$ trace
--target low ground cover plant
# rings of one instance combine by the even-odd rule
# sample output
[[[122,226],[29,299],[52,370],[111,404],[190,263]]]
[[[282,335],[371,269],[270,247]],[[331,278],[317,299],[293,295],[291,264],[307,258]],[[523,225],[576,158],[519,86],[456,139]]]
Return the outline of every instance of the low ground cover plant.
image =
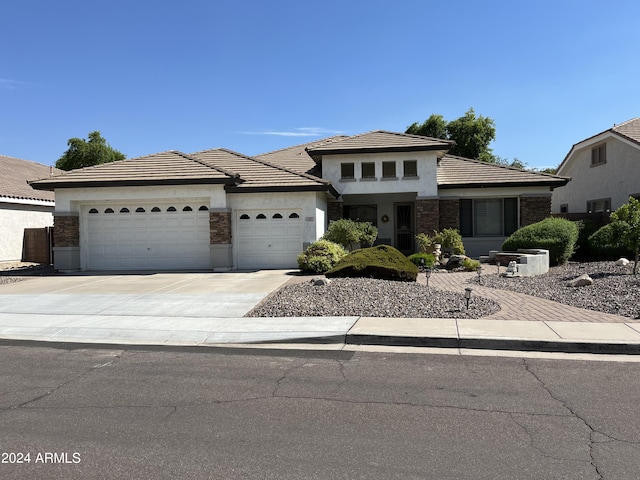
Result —
[[[541,221],[521,228],[515,232],[503,243],[502,248],[505,251],[516,251],[519,249],[544,249],[549,250],[550,260],[550,265],[561,265],[567,262],[574,252],[579,233],[578,227],[574,222],[561,218],[556,218],[550,217]]]
[[[303,272],[314,273],[324,273],[334,267],[340,259],[347,255],[347,251],[339,244],[326,240],[318,240],[307,247],[307,249],[297,257],[297,262],[299,267]]]
[[[405,281],[416,281],[418,274],[418,267],[415,265],[404,255],[396,249],[387,245],[380,245],[380,246],[365,248],[353,251],[344,257],[330,270],[326,272],[326,277],[363,277],[392,280]]]
[[[427,253],[415,253],[408,256],[408,260],[418,267],[424,266],[425,267],[433,267],[435,263],[435,255]]]

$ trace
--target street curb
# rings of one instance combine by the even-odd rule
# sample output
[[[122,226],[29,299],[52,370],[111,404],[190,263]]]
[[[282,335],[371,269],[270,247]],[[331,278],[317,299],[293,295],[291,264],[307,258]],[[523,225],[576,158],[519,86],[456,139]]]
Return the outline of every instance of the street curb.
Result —
[[[487,350],[529,351],[548,352],[571,353],[618,354],[640,355],[640,344],[631,343],[616,343],[596,342],[529,340],[498,338],[484,338],[424,337],[392,336],[381,336],[361,334],[347,334],[344,344],[351,345],[364,345],[449,348]]]

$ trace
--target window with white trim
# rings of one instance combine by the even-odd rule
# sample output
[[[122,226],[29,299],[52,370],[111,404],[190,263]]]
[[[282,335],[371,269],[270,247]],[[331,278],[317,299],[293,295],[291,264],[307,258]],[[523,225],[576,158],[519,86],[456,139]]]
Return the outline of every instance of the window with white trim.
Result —
[[[591,200],[587,201],[587,212],[590,213],[606,212],[610,212],[611,206],[611,198],[606,198],[602,199]]]
[[[606,163],[606,143],[604,143],[599,145],[592,148],[591,153],[591,166],[596,166],[601,165]]]
[[[459,204],[460,220],[460,232],[463,237],[496,237],[509,236],[518,229],[518,201],[516,197],[508,198],[466,199],[461,199]]]

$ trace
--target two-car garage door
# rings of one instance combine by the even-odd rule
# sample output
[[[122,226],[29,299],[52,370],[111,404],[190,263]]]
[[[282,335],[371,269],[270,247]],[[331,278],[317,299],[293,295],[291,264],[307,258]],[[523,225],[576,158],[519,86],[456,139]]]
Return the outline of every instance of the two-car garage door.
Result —
[[[209,235],[209,209],[206,205],[195,203],[173,203],[139,204],[128,203],[90,206],[83,209],[83,214],[86,218],[87,234],[84,245],[86,249],[86,269],[93,270],[206,269],[210,268]]]

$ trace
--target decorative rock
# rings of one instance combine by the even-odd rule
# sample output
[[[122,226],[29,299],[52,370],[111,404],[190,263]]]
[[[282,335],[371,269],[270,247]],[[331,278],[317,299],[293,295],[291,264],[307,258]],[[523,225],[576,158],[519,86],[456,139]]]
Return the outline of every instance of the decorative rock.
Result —
[[[462,266],[464,261],[467,257],[468,256],[462,255],[456,255],[454,254],[449,257],[447,262],[446,263],[445,268],[448,270],[452,270],[458,268]]]
[[[331,280],[326,278],[318,277],[314,277],[311,281],[310,283],[314,286],[325,286],[330,284]]]
[[[577,287],[588,286],[593,284],[593,280],[588,274],[584,274],[570,281],[567,285],[570,287]]]
[[[616,266],[626,266],[629,264],[629,260],[625,258],[619,258],[615,263]]]

